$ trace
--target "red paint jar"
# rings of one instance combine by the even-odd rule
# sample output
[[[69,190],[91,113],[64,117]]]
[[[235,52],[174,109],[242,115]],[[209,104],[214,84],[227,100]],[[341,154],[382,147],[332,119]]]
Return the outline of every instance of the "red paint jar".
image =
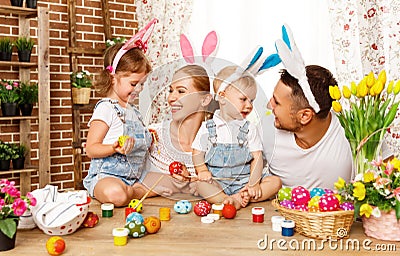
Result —
[[[264,215],[265,211],[263,207],[254,207],[253,206],[252,211],[253,222],[258,223],[263,223],[264,221]]]

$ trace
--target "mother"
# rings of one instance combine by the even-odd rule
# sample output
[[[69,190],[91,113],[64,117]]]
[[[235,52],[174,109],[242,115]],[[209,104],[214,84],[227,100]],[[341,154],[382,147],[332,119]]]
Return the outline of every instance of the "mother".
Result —
[[[174,161],[178,161],[185,164],[190,175],[196,175],[192,160],[192,150],[191,145],[201,124],[207,117],[207,110],[212,98],[210,91],[210,80],[206,70],[202,67],[198,65],[187,65],[177,70],[174,75],[169,90],[169,94],[167,99],[168,103],[171,108],[172,119],[156,124],[151,127],[156,133],[156,140],[151,149],[144,168],[146,170],[143,174],[141,179],[144,185],[151,187],[155,181],[159,179],[160,175],[165,175],[156,189],[156,191],[163,191],[163,195],[168,190],[171,194],[180,192],[185,193],[190,193],[190,183],[186,181],[180,181],[172,178],[169,174],[169,165]],[[156,193],[151,193],[150,196],[156,195]]]

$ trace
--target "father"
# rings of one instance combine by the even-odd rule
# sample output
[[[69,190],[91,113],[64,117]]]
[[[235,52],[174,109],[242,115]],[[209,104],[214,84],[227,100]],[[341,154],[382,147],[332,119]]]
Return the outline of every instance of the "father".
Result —
[[[332,188],[339,176],[349,182],[352,172],[352,157],[351,150],[343,129],[337,117],[330,111],[332,100],[329,94],[329,85],[337,85],[336,81],[330,71],[322,67],[313,65],[306,67],[306,75],[312,93],[319,107],[319,111],[315,110],[309,103],[297,79],[292,76],[287,70],[283,70],[280,79],[275,87],[269,106],[274,114],[265,117],[262,121],[264,156],[268,164],[271,173],[280,177],[284,186],[292,187],[301,185],[309,189],[315,187]]]
[[[264,156],[267,161],[271,173],[280,177],[284,186],[292,187],[301,185],[309,189],[315,187],[332,188],[339,176],[349,181],[352,175],[352,158],[351,149],[339,120],[331,110],[332,100],[329,93],[329,86],[338,84],[329,70],[319,66],[314,65],[306,67],[289,28],[285,25],[282,29],[283,40],[276,40],[276,47],[280,58],[286,69],[282,71],[280,79],[274,89],[273,96],[269,103],[275,118],[271,115],[262,119]]]

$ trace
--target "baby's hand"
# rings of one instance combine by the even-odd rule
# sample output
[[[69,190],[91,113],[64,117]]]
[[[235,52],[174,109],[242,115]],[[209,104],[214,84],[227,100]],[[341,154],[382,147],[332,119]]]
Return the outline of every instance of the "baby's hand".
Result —
[[[211,172],[207,171],[202,171],[198,173],[198,177],[197,177],[199,181],[203,181],[210,182],[212,181],[212,176]]]
[[[256,200],[262,196],[262,191],[259,183],[258,183],[256,184],[252,186],[251,187],[248,183],[247,186],[247,190],[250,197],[251,198],[257,199]]]

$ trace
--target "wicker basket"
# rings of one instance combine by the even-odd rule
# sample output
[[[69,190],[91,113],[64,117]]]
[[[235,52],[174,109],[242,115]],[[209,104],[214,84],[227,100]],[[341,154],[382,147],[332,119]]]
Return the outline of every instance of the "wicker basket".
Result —
[[[295,221],[295,231],[299,233],[308,237],[319,239],[340,239],[349,237],[351,226],[354,220],[354,211],[342,211],[320,212],[307,212],[291,209],[285,208],[279,204],[278,199],[273,199],[272,204],[279,212],[283,216],[287,219]]]

